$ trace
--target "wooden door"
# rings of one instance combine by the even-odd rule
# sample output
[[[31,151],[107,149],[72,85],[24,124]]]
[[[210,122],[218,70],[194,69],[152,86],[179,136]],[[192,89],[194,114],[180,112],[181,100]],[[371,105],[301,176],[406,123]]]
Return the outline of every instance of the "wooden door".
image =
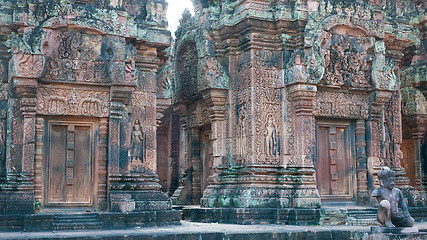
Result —
[[[410,183],[408,184],[411,186],[416,187],[415,180],[415,162],[414,164],[415,158],[414,143],[413,139],[403,139],[402,142],[401,146],[401,150],[403,154],[403,159],[402,157],[401,164],[402,166],[405,170],[406,174],[409,179]]]
[[[93,124],[89,123],[57,122],[51,122],[48,123],[47,162],[45,169],[45,206],[91,206],[93,198],[94,186],[93,170],[94,166],[93,155],[94,140],[93,131]]]
[[[350,123],[351,122],[340,122],[336,123],[332,122],[317,122],[317,157],[315,166],[316,168],[317,186],[320,194],[323,199],[350,199],[353,197],[354,187],[353,183],[354,175],[353,157],[354,141],[354,132]]]

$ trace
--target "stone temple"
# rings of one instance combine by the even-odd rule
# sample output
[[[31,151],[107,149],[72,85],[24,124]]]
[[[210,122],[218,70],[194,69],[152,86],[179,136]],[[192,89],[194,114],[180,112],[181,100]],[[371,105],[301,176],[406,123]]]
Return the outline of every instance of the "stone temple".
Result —
[[[377,201],[370,194],[379,185],[377,173],[385,165],[397,173],[396,184],[402,191],[409,207],[421,216],[427,216],[427,5],[424,0],[193,0],[195,15],[184,12],[174,40],[167,28],[166,10],[169,4],[163,0],[0,0],[0,229],[50,229],[67,227],[57,220],[63,213],[88,211],[106,227],[126,227],[141,224],[178,224],[182,214],[171,206],[182,209],[183,216],[196,222],[319,224],[322,209],[329,204],[374,207]]]

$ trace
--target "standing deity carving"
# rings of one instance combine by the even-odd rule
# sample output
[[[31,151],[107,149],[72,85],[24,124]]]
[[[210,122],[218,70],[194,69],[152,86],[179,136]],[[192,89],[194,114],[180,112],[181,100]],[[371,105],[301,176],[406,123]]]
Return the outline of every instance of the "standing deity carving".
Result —
[[[239,122],[239,133],[237,145],[238,145],[238,153],[241,157],[242,156],[246,155],[247,151],[247,138],[246,133],[245,118],[243,114],[241,114]]]
[[[266,130],[265,145],[265,151],[266,155],[271,156],[276,156],[277,152],[277,139],[276,128],[273,122],[272,116],[271,115],[268,117]]]
[[[131,144],[130,153],[132,164],[133,165],[134,165],[134,161],[138,161],[142,162],[143,160],[144,146],[144,133],[142,132],[139,120],[136,120],[131,133]]]

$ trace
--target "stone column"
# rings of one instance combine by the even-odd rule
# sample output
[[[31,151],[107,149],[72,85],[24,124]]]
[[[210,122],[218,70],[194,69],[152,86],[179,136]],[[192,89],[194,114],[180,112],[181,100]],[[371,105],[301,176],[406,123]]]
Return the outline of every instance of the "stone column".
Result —
[[[45,59],[42,55],[17,53],[12,58],[10,65],[11,74],[10,76],[15,89],[16,106],[20,109],[10,109],[8,118],[11,123],[8,127],[8,131],[13,135],[14,141],[8,143],[13,145],[14,151],[11,151],[11,146],[8,145],[7,180],[5,187],[6,202],[5,213],[34,213],[34,173],[35,141],[36,113],[37,104],[36,97],[38,84],[37,79],[41,76],[45,61]],[[21,125],[13,124],[15,122],[21,123]]]
[[[213,176],[210,176],[210,181],[213,182],[217,181],[218,174],[217,169],[219,166],[223,165],[223,158],[225,155],[225,128],[224,117],[225,103],[228,91],[224,89],[208,89],[203,92],[203,96],[204,100],[208,106],[209,116],[211,123],[211,134],[210,140],[212,141],[213,153]]]
[[[192,199],[192,204],[198,204],[200,203],[200,199],[202,195],[201,190],[200,177],[201,179],[201,167],[200,144],[200,129],[198,128],[193,128],[188,132],[190,133],[189,140],[190,146],[189,144],[190,151],[191,157],[190,155],[191,168],[192,170],[190,176],[191,185]]]
[[[378,188],[379,184],[376,174],[385,163],[384,160],[384,144],[385,139],[384,126],[384,104],[390,100],[392,92],[390,91],[385,91],[377,90],[372,92],[370,97],[372,105],[371,106],[369,119],[366,123],[367,143],[367,152],[368,160],[367,158],[368,168],[368,182],[371,182],[373,184],[369,187],[371,191],[375,188],[374,183]]]
[[[356,122],[356,128],[355,133],[356,141],[355,146],[356,144],[356,152],[357,186],[357,201],[360,203],[367,203],[370,197],[369,193],[367,176],[368,172],[367,164],[366,149],[366,134],[365,120],[359,119]]]
[[[294,127],[294,161],[292,164],[288,163],[288,169],[297,171],[297,180],[293,185],[301,191],[307,193],[304,195],[298,195],[294,198],[292,206],[297,207],[320,207],[320,196],[316,185],[314,173],[315,174],[313,159],[315,148],[314,144],[315,140],[315,120],[313,114],[314,100],[317,90],[316,86],[307,84],[302,84],[299,83],[287,86],[290,99],[291,99],[295,114]]]

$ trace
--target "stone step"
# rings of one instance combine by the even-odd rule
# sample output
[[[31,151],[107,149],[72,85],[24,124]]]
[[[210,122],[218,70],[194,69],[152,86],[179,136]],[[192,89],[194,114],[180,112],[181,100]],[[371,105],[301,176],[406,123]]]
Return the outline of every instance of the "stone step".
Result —
[[[103,225],[99,218],[99,214],[72,214],[70,215],[55,215],[54,220],[52,224],[52,230],[76,230],[97,229],[102,229]]]
[[[81,230],[98,229],[102,229],[102,223],[100,222],[98,223],[52,223],[52,230]]]
[[[370,219],[357,219],[350,217],[347,220],[347,221],[346,225],[355,226],[378,226],[381,224],[375,219],[377,218],[373,219],[369,218]]]

